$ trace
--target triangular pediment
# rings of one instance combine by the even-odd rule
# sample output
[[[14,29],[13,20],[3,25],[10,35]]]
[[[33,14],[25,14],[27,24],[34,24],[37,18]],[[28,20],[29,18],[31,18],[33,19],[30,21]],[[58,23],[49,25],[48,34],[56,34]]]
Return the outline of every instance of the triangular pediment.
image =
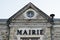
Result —
[[[12,19],[45,19],[48,20],[50,17],[46,14],[44,12],[37,8],[35,5],[32,4],[31,2],[29,3],[21,9],[19,11],[9,18],[11,21]],[[35,16],[31,18],[31,16],[33,16],[33,14],[30,14],[30,18],[29,17],[28,18],[26,14],[28,11],[31,11],[31,10],[34,11],[35,14],[34,14]],[[28,16],[29,16],[29,15]]]

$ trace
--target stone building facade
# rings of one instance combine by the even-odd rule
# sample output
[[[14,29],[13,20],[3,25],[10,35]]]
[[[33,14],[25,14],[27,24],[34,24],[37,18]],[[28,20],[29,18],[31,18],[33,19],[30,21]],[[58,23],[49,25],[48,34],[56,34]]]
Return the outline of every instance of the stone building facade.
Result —
[[[55,19],[55,17],[53,21],[55,22],[50,21],[52,20],[51,17],[50,17],[42,11],[39,9],[34,5],[31,3],[29,3],[20,10],[8,19],[0,19],[0,40],[60,40],[60,19]],[[53,23],[53,24],[52,25],[52,23]],[[52,28],[51,29],[51,27],[52,27]]]

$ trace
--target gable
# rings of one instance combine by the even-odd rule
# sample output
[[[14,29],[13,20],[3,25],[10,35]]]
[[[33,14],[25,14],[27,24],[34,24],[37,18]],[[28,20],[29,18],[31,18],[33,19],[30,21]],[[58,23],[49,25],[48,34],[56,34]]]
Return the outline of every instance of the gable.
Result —
[[[16,13],[7,20],[11,20],[10,21],[13,19],[44,19],[49,20],[51,18],[49,16],[39,9],[34,5],[30,2],[31,3],[29,3]],[[33,15],[29,14],[31,18],[28,17],[27,14],[28,11],[33,11],[34,12],[34,16],[32,18],[31,16]]]

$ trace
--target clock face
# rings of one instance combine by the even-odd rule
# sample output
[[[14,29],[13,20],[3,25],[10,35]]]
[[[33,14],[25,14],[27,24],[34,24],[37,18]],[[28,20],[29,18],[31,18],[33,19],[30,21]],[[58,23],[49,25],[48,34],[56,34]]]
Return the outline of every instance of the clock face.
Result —
[[[31,18],[34,16],[34,12],[32,11],[28,11],[27,14],[28,17]]]

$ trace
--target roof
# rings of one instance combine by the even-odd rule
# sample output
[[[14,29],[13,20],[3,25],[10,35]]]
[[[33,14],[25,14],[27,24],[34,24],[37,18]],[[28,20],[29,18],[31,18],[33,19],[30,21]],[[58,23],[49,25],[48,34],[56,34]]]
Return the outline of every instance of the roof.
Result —
[[[8,19],[0,19],[0,22],[7,22]],[[60,19],[54,19],[54,21],[60,21]]]
[[[60,21],[60,19],[55,18],[54,21]]]
[[[0,19],[0,22],[7,22],[8,19]],[[54,21],[60,21],[60,19],[55,18]]]
[[[6,25],[7,19],[0,19],[0,25]]]
[[[6,22],[8,20],[6,19],[0,19],[0,22]]]
[[[60,25],[60,19],[54,19],[55,26],[56,25]]]

